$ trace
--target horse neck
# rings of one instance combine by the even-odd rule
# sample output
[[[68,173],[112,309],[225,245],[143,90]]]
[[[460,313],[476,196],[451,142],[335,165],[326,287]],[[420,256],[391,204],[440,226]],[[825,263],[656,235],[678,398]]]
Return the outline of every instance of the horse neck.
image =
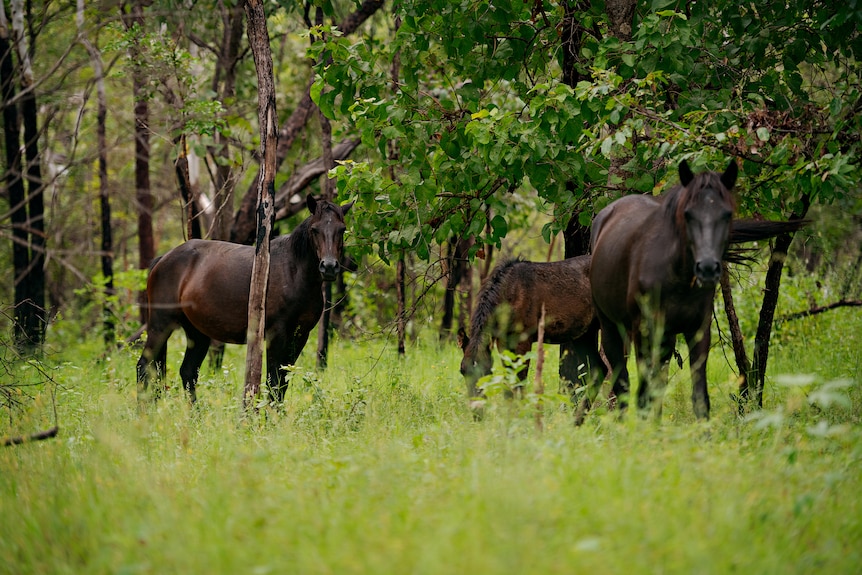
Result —
[[[322,283],[318,269],[319,263],[312,241],[308,226],[308,220],[305,220],[287,236],[282,236],[273,240],[273,247],[278,249],[273,249],[274,253],[278,252],[279,256],[287,259],[295,272],[301,272],[307,282]]]

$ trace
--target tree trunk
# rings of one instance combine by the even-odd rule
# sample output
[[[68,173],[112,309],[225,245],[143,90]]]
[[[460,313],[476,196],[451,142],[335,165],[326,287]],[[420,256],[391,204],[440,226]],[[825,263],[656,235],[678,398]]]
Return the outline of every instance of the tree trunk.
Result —
[[[322,187],[322,197],[327,201],[333,201],[335,196],[335,181],[329,177],[328,171],[336,166],[333,158],[332,135],[332,130],[330,121],[318,107],[317,111],[321,128],[322,157],[324,168]],[[331,332],[332,282],[325,281],[322,286],[324,306],[318,326],[318,337],[317,362],[318,368],[323,369],[327,368],[329,343]],[[321,7],[316,8],[316,24],[320,27],[323,23],[323,11]]]
[[[8,189],[12,232],[12,250],[14,274],[15,331],[14,338],[19,351],[26,353],[28,337],[24,328],[26,321],[24,303],[28,300],[25,280],[29,263],[28,236],[26,229],[27,215],[26,192],[22,175],[22,161],[20,153],[20,132],[17,106],[13,102],[15,95],[15,70],[12,46],[4,6],[0,3],[0,81],[2,85],[5,155],[7,167],[6,185]]]
[[[762,408],[763,402],[763,394],[773,322],[780,292],[781,276],[789,247],[795,234],[782,234],[776,237],[767,270],[764,286],[764,292],[755,339],[750,370],[742,382],[739,395],[742,402],[750,401],[750,380],[755,382],[755,399],[757,408]],[[803,205],[801,211],[790,216],[789,220],[799,220],[804,218],[810,206],[811,200],[810,195],[803,195],[802,200]]]
[[[148,269],[155,256],[155,250],[152,221],[154,202],[151,191],[149,172],[150,154],[149,131],[149,112],[146,92],[147,78],[141,62],[142,50],[140,38],[135,37],[132,42],[129,49],[132,66],[132,84],[134,105],[135,171],[135,194],[138,213],[138,268],[144,270]],[[144,23],[142,0],[133,0],[129,13],[123,13],[123,23],[129,31],[136,26],[142,32]],[[142,324],[146,324],[147,318],[146,291],[141,291],[138,298]]]
[[[97,144],[99,163],[99,191],[101,242],[101,264],[102,274],[105,282],[104,289],[105,300],[103,310],[103,334],[106,345],[111,346],[116,339],[114,316],[110,301],[115,292],[113,280],[113,245],[111,221],[111,207],[108,183],[106,125],[107,110],[106,95],[101,55],[99,51],[85,35],[84,22],[84,0],[77,0],[77,24],[81,42],[89,54],[94,73],[97,91]]]
[[[276,169],[277,123],[273,66],[266,20],[262,0],[245,0],[245,7],[248,23],[248,37],[254,58],[258,81],[258,114],[261,133],[261,146],[260,155],[263,162],[258,184],[258,203],[257,241],[251,281],[248,316],[247,347],[244,398],[245,405],[258,395],[262,370],[262,359],[265,336],[265,300],[269,271],[270,253],[269,248],[274,220],[274,207],[275,197],[274,182]]]
[[[406,326],[407,322],[406,303],[406,272],[405,253],[401,251],[397,262],[396,271],[396,286],[397,308],[396,322],[397,340],[397,350],[399,357],[404,357],[406,353]]]
[[[574,89],[584,77],[579,68],[580,62],[580,51],[584,31],[579,16],[580,12],[585,11],[589,6],[588,2],[581,1],[577,2],[567,1],[564,5],[564,16],[561,36],[562,52],[562,66],[563,82]],[[578,212],[574,212],[563,234],[564,248],[564,258],[571,258],[589,253],[590,227],[581,225]],[[567,381],[578,373],[579,360],[574,352],[574,346],[570,343],[564,343],[559,346],[560,357],[558,370],[562,382],[569,387],[576,385],[578,381]],[[579,183],[570,181],[566,183],[567,189],[576,195]],[[589,209],[586,203],[583,209]]]
[[[298,136],[305,126],[310,115],[313,105],[310,94],[310,88],[314,80],[313,75],[308,81],[304,95],[297,105],[293,112],[281,128],[278,135],[278,146],[276,152],[276,169],[283,163]],[[232,241],[239,243],[252,243],[255,229],[255,221],[254,214],[257,182],[261,176],[259,174],[254,183],[250,185],[243,198],[232,227],[230,237]],[[345,19],[338,27],[344,36],[351,34],[383,5],[384,0],[364,0],[357,10]]]
[[[10,98],[14,93],[15,68],[11,59],[11,49],[17,50],[19,66],[17,74],[20,78],[22,94],[20,112],[24,135],[24,149],[26,164],[22,175],[19,147],[20,132],[16,122],[7,138],[7,147],[14,140],[16,160],[10,161],[10,177],[16,180],[10,183],[10,205],[12,209],[13,241],[18,245],[13,248],[13,258],[15,269],[15,304],[16,344],[21,354],[30,355],[39,350],[44,341],[47,316],[45,309],[45,284],[44,261],[45,248],[43,187],[38,144],[37,111],[34,80],[27,37],[24,29],[25,9],[22,0],[12,0],[11,5],[11,45],[4,54],[8,56],[9,75],[8,86],[3,87]],[[2,14],[2,29],[8,43],[9,30],[3,9]],[[7,110],[12,120],[11,107],[7,106]],[[7,148],[7,157],[11,157],[11,150]],[[17,111],[14,116],[17,123]]]

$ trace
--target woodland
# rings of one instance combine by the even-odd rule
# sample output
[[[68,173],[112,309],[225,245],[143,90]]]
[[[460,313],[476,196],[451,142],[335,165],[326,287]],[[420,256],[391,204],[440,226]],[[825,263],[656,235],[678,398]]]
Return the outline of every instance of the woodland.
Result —
[[[399,574],[649,573],[858,573],[862,564],[862,63],[861,0],[709,0],[1,0],[0,5],[0,172],[0,408],[0,574],[79,573],[388,573]],[[569,345],[539,345],[522,357],[496,352],[479,419],[467,399],[456,332],[467,327],[483,281],[509,257],[545,263],[587,254],[593,216],[621,195],[659,195],[681,180],[683,160],[697,173],[736,165],[735,218],[806,222],[797,232],[746,244],[737,262],[711,268],[721,277],[712,308],[708,419],[694,412],[685,343],[670,364],[661,417],[614,409],[602,395],[579,427],[572,420],[579,397],[563,385],[575,358]],[[180,329],[171,337],[159,401],[139,401],[135,370],[148,331],[144,289],[152,261],[191,238],[232,242],[232,253],[255,254],[249,294],[249,345],[216,346],[201,369],[196,403],[189,402],[178,373],[189,354]],[[341,274],[323,284],[324,310],[296,364],[284,369],[283,403],[260,394],[265,283],[271,246],[302,228],[310,205],[340,204],[345,226]],[[527,360],[532,366],[522,398],[510,397]]]
[[[794,314],[805,316],[860,304],[860,175],[862,8],[855,2],[653,2],[397,1],[234,2],[224,1],[4,2],[0,23],[4,153],[1,267],[10,270],[3,294],[4,339],[12,357],[37,357],[56,318],[74,318],[84,338],[100,331],[107,347],[136,343],[147,325],[140,306],[147,268],[156,256],[191,237],[253,243],[259,236],[259,189],[272,193],[273,234],[287,234],[304,216],[305,194],[357,204],[347,223],[345,273],[326,287],[327,307],[318,332],[317,365],[325,367],[329,333],[393,336],[402,355],[418,318],[432,318],[444,340],[468,321],[472,294],[502,253],[560,259],[586,253],[591,216],[618,196],[635,193],[658,194],[675,181],[678,162],[684,159],[701,169],[718,169],[735,157],[743,174],[736,198],[738,214],[769,219],[810,219],[813,223],[796,240],[787,234],[760,248],[757,258],[768,263],[756,327],[742,335],[726,273],[718,306],[727,316],[743,395],[750,379],[761,397],[782,275],[788,261],[793,273],[814,274],[818,288]],[[254,38],[270,53],[273,87],[264,86]],[[264,127],[257,106],[266,93],[269,119]]]

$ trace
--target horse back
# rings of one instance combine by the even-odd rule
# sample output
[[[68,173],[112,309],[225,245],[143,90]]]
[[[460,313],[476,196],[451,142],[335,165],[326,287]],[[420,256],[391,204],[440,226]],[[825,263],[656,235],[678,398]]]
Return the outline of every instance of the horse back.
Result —
[[[542,309],[545,305],[545,336],[548,343],[559,344],[581,336],[589,327],[595,317],[591,299],[589,282],[590,256],[582,256],[555,262],[521,262],[512,271],[512,281],[508,282],[506,299],[511,305],[515,320],[526,332],[536,332]]]

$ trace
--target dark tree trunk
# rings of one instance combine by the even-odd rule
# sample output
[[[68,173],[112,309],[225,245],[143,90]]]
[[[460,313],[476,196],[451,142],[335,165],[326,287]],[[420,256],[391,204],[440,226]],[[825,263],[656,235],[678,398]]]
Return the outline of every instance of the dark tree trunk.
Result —
[[[407,322],[406,289],[406,267],[405,256],[402,250],[397,261],[396,272],[396,286],[397,308],[396,322],[397,340],[397,350],[399,357],[404,357],[406,353],[406,326]]]
[[[148,100],[146,92],[147,78],[141,65],[142,53],[139,38],[134,38],[129,50],[132,61],[132,82],[134,105],[135,170],[135,195],[138,213],[138,268],[144,270],[148,269],[155,256],[155,249],[152,222],[154,202],[151,191],[149,171],[150,157]],[[122,12],[124,24],[129,30],[136,26],[142,31],[144,23],[142,0],[136,0],[131,4],[129,13]],[[138,297],[142,324],[147,322],[146,291],[141,291]]]
[[[38,145],[37,110],[33,74],[30,64],[31,53],[27,46],[27,38],[22,26],[28,16],[15,11],[24,8],[19,4],[12,3],[12,34],[5,21],[0,35],[3,39],[2,70],[6,140],[9,169],[9,193],[13,234],[13,265],[15,269],[15,340],[18,351],[24,355],[31,355],[40,349],[44,341],[47,316],[45,309],[45,278],[44,267],[45,247],[43,186]],[[15,94],[14,84],[16,76],[20,78],[21,88],[20,120],[23,125],[25,165],[22,172],[20,152],[20,132],[18,108],[7,104]],[[14,66],[12,53],[17,50],[18,66]]]
[[[44,262],[45,264],[46,237],[44,229],[44,186],[42,178],[38,144],[39,132],[37,124],[38,112],[33,85],[23,86],[27,90],[22,99],[21,106],[24,130],[25,146],[25,154],[27,165],[27,217],[29,232],[29,262],[26,280],[28,305],[27,303],[25,330],[33,348],[39,348],[44,341],[47,322],[47,314],[45,309],[46,293]]]
[[[440,336],[444,338],[449,337],[453,330],[458,290],[463,287],[465,274],[469,271],[467,253],[472,242],[468,240],[451,238],[447,245],[448,253],[446,260],[446,290],[444,296],[444,305]]]
[[[0,34],[0,82],[2,86],[4,133],[5,154],[7,170],[6,183],[9,195],[10,217],[12,228],[12,248],[14,275],[15,331],[14,338],[19,351],[26,352],[28,337],[24,327],[26,323],[26,311],[23,303],[27,301],[26,277],[29,261],[26,193],[22,176],[22,161],[20,153],[20,132],[17,106],[12,101],[15,96],[15,70],[12,46],[9,40],[8,29],[3,29]]]
[[[268,280],[270,255],[269,248],[274,220],[274,209],[275,195],[274,184],[276,168],[277,122],[273,66],[265,15],[262,0],[245,0],[245,9],[248,22],[248,37],[254,58],[258,82],[258,116],[261,135],[261,147],[262,169],[259,176],[257,242],[251,280],[249,304],[244,399],[246,407],[250,400],[258,395],[262,371],[262,361],[265,336],[264,314],[266,303],[265,299]]]
[[[780,292],[781,276],[790,245],[794,236],[793,234],[782,234],[776,237],[768,265],[764,287],[764,292],[755,339],[750,369],[742,382],[739,395],[742,402],[750,402],[750,381],[754,381],[754,398],[757,408],[762,408],[763,402],[763,393],[769,353],[771,333]],[[802,199],[803,205],[801,211],[790,216],[790,221],[803,219],[807,213],[811,202],[810,195],[804,195]]]
[[[589,7],[589,2],[581,1],[577,2],[567,1],[564,5],[564,16],[561,36],[562,52],[562,66],[563,82],[573,88],[584,78],[580,68],[580,51],[584,32],[579,15]],[[572,216],[563,234],[565,259],[589,253],[590,228],[581,224],[579,218],[580,213],[576,212]],[[575,354],[573,345],[569,343],[560,344],[559,376],[565,385],[572,386],[578,382],[568,380],[578,373],[578,359]],[[568,181],[565,186],[575,195],[578,191],[578,182]],[[583,209],[589,209],[586,202]]]

